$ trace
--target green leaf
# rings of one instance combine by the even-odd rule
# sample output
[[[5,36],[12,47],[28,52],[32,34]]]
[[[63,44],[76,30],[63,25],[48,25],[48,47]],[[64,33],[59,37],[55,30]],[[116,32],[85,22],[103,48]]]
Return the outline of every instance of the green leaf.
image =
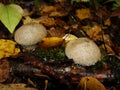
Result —
[[[11,33],[13,33],[15,29],[15,28],[21,19],[22,18],[23,10],[20,6],[16,5],[17,4],[4,5],[0,3],[0,19],[1,21],[6,27],[10,32]]]

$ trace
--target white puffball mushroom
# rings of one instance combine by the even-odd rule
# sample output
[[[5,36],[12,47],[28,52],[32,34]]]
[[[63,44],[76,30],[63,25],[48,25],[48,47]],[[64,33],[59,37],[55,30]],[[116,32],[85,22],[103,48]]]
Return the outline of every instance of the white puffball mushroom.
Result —
[[[95,42],[85,37],[83,37],[73,40],[69,41],[66,46],[65,49],[66,56],[70,59],[74,59],[73,60],[75,64],[79,64],[83,66],[89,66],[93,65],[100,60],[101,56],[100,48],[97,46]]]
[[[26,24],[22,26],[15,31],[14,38],[17,43],[24,46],[30,46],[34,45],[39,42],[45,37],[47,36],[47,31],[45,27],[41,24],[35,23],[30,23]]]

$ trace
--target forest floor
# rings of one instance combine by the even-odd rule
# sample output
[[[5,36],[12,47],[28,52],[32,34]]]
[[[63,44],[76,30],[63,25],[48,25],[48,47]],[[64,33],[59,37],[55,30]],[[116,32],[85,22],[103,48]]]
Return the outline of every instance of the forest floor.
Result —
[[[111,1],[107,0],[106,2],[102,0],[100,2],[99,0],[95,2],[94,0],[86,1],[82,0],[77,2],[77,0],[72,0],[76,2],[74,2],[67,0],[42,0],[34,2],[35,1],[22,0],[14,3],[22,7],[24,13],[20,21],[16,27],[14,32],[11,34],[9,30],[1,21],[0,24],[0,84],[0,90],[15,90],[69,90],[106,90],[119,90],[120,86],[120,28],[120,14],[119,1]],[[101,60],[94,65],[88,66],[84,66],[74,63],[74,60],[69,59],[66,55],[65,52],[66,43],[77,38],[82,38],[80,37],[85,37],[91,39],[99,48],[101,52]],[[24,25],[29,23],[38,23],[43,25],[47,30],[47,36],[35,45],[34,48],[27,48],[17,43],[14,38],[15,31]],[[14,46],[14,51],[15,55],[13,56],[12,50]],[[18,54],[16,50],[20,51]],[[94,85],[94,87],[90,86]]]

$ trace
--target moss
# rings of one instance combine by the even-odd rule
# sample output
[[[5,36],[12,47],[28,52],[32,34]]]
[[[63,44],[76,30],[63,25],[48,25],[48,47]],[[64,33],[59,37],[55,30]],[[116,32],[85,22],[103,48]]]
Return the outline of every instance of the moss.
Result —
[[[38,48],[34,50],[36,51],[30,52],[28,52],[35,56],[45,60],[47,61],[52,60],[64,60],[65,56],[64,47],[63,46],[57,47],[45,49]]]

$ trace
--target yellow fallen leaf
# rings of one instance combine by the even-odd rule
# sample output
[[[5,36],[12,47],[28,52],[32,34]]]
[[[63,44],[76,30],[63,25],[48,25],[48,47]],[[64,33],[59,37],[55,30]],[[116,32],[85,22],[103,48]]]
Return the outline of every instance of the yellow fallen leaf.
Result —
[[[106,90],[103,84],[97,80],[97,79],[90,76],[84,76],[86,77],[82,77],[78,86],[79,90]]]
[[[11,40],[0,39],[0,59],[7,57],[13,56],[17,55],[20,51],[20,49],[18,48],[16,48],[16,42],[15,42]]]
[[[50,47],[54,47],[60,45],[64,42],[64,39],[57,37],[47,37],[45,38],[44,38],[40,44],[40,46],[47,48]]]

